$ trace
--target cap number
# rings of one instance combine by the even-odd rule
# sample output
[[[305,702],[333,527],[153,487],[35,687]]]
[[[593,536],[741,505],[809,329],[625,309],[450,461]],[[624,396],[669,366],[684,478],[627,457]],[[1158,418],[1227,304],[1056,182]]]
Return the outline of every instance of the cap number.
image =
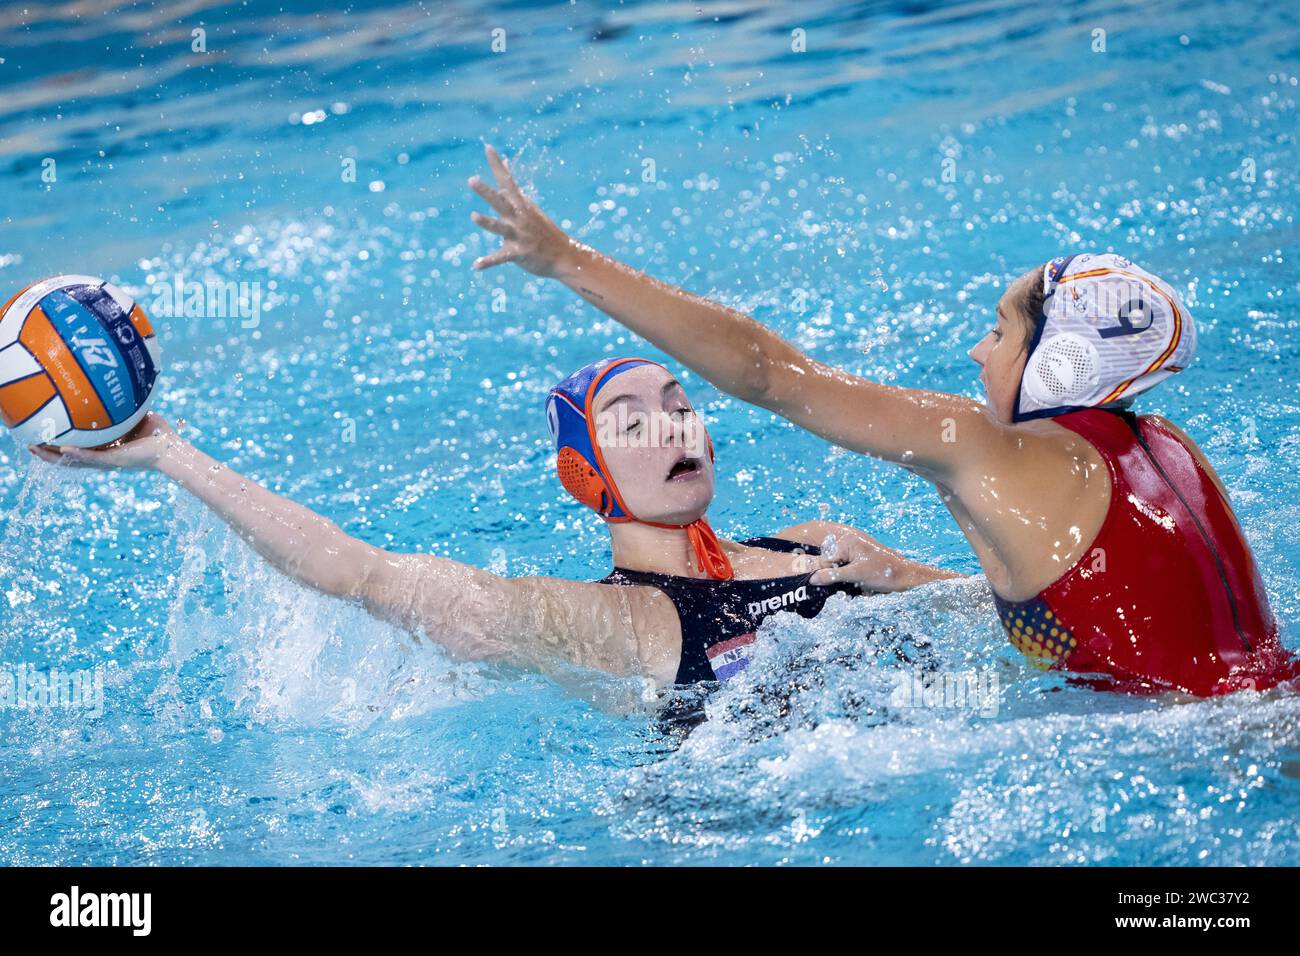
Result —
[[[1155,318],[1142,297],[1130,300],[1119,309],[1117,313],[1118,326],[1099,329],[1097,334],[1102,338],[1110,338],[1140,333],[1150,328]]]

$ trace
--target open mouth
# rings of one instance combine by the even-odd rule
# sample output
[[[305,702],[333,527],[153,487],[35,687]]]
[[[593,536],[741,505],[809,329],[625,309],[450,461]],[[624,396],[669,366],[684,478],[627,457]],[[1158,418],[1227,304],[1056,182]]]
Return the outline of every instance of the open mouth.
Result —
[[[701,470],[701,463],[698,458],[688,457],[684,457],[675,463],[669,471],[667,478],[669,481],[686,478],[699,474]]]

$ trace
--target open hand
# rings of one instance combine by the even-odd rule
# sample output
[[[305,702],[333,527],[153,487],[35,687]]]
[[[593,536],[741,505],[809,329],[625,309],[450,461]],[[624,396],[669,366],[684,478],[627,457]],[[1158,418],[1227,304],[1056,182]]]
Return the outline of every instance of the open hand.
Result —
[[[555,277],[560,262],[574,245],[568,236],[546,216],[534,202],[523,194],[503,159],[491,145],[485,145],[485,154],[498,186],[495,190],[476,175],[467,181],[471,189],[489,203],[500,218],[492,218],[477,212],[471,214],[472,221],[485,230],[501,237],[503,241],[499,250],[475,260],[473,267],[479,271],[512,261],[537,276]]]
[[[149,412],[133,430],[114,443],[95,449],[87,449],[71,446],[56,446],[38,445],[28,446],[31,453],[44,461],[55,464],[111,470],[117,469],[128,470],[148,469],[156,466],[163,451],[178,439],[172,428],[160,415]]]

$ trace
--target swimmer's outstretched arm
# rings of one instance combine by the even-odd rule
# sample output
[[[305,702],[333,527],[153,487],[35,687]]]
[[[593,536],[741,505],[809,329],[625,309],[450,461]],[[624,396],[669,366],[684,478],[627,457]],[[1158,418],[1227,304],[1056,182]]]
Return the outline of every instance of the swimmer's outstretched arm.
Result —
[[[501,157],[489,145],[485,152],[500,189],[494,189],[475,176],[469,186],[492,206],[499,219],[473,213],[473,222],[504,239],[501,248],[473,263],[478,270],[512,261],[536,275],[559,279],[579,295],[730,394],[773,411],[836,444],[907,466],[935,480],[950,482],[959,468],[979,473],[985,459],[1003,456],[1014,449],[1017,440],[977,401],[945,393],[892,386],[851,375],[809,357],[746,314],[659,281],[568,237],[521,191]]]
[[[653,603],[639,600],[633,589],[548,578],[505,578],[462,563],[430,555],[391,553],[348,535],[333,522],[231,471],[178,436],[160,416],[151,413],[129,437],[103,450],[33,446],[32,452],[47,462],[97,468],[157,470],[199,498],[272,565],[295,580],[325,594],[359,602],[374,615],[412,631],[421,631],[461,658],[498,660],[544,671],[566,662],[623,675],[642,673],[668,639]]]

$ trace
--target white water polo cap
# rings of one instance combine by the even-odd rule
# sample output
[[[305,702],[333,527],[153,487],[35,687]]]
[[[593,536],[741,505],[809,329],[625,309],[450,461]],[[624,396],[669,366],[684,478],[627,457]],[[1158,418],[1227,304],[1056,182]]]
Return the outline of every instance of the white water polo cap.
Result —
[[[1013,416],[1017,422],[1126,401],[1186,367],[1192,361],[1196,347],[1196,333],[1192,317],[1170,285],[1119,255],[1080,254],[1052,259],[1043,269],[1044,304],[1033,334]]]

